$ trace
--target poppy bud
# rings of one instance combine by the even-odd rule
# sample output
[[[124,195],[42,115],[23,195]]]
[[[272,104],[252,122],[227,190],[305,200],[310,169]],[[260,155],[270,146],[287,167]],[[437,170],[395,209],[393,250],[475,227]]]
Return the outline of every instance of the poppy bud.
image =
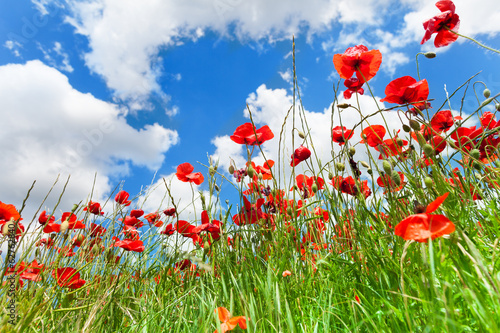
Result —
[[[427,177],[424,178],[424,182],[427,188],[429,188],[433,187],[433,182],[432,178],[431,178],[427,176]]]
[[[316,193],[318,191],[318,187],[317,184],[314,183],[311,188],[314,193]]]
[[[473,162],[473,168],[479,171],[481,170],[481,164],[477,162]]]
[[[215,173],[215,168],[212,166],[209,167],[209,172],[210,176],[213,176]]]
[[[262,181],[263,180],[263,176],[260,172],[258,175],[258,179]]]
[[[431,145],[426,143],[426,144],[422,145],[424,146],[422,147],[424,152],[425,152],[426,156],[431,157],[434,155],[435,151]]]
[[[390,163],[386,160],[384,160],[382,164],[383,168],[386,173],[386,174],[390,175],[392,172],[392,167],[391,163]]]
[[[343,104],[339,104],[336,106],[340,109],[344,109],[349,107],[350,105],[347,103],[341,103]]]
[[[420,125],[418,121],[411,119],[409,122],[410,127],[415,131],[419,131],[420,129]]]
[[[367,169],[368,174],[372,175],[373,173],[372,169]]]
[[[218,185],[216,184],[214,184],[214,187],[217,192],[220,192],[220,189]]]
[[[489,104],[494,99],[492,98],[487,98],[487,99],[483,101],[483,102],[480,106],[481,108]]]
[[[234,166],[231,164],[228,169],[229,173],[232,175],[234,174],[235,170]]]
[[[480,151],[478,149],[474,149],[470,151],[470,156],[477,160],[478,159],[480,158]]]
[[[79,205],[78,204],[74,204],[71,210],[72,214],[73,213],[77,210]]]
[[[402,147],[404,146],[404,142],[401,138],[397,137],[399,138],[396,138],[396,142],[398,146]]]
[[[350,147],[348,152],[351,157],[355,155],[356,151],[356,149],[354,147]]]
[[[417,140],[420,146],[424,146],[426,143],[426,141],[422,134],[423,133],[417,132],[416,131]]]
[[[409,131],[410,133],[411,129],[408,125],[404,124],[403,125],[402,127],[404,131],[408,133]]]
[[[329,179],[332,180],[334,176],[332,171],[329,171],[328,176]]]
[[[490,90],[486,88],[483,92],[483,96],[486,98],[489,98],[491,94]]]
[[[305,135],[302,131],[298,131],[298,135],[301,139],[305,139]]]
[[[337,162],[335,165],[336,170],[340,172],[344,171],[345,169],[345,165],[343,163]]]
[[[367,168],[371,168],[370,167],[368,163],[364,161],[360,161],[360,163],[363,167]]]
[[[292,216],[292,212],[293,212],[291,207],[288,207],[287,210],[287,215]]]
[[[207,241],[205,241],[204,244],[204,248],[207,252],[210,248],[210,243]]]
[[[495,106],[496,110],[499,111],[500,111],[500,103],[497,103]]]
[[[424,56],[429,59],[435,58],[436,57],[436,53],[434,52],[428,52],[424,53]]]
[[[66,220],[62,222],[60,227],[60,231],[61,233],[65,233],[67,230],[69,226],[69,222]]]
[[[255,170],[251,167],[250,166],[247,170],[247,173],[250,178],[254,178],[253,177],[255,174]]]
[[[83,234],[78,234],[76,238],[76,240],[78,243],[82,243],[83,242],[85,238]]]
[[[97,255],[100,253],[100,250],[97,244],[96,244],[92,247],[91,252],[92,250],[92,254]]]
[[[35,253],[35,258],[40,258],[41,254],[41,252],[39,248],[36,248]]]

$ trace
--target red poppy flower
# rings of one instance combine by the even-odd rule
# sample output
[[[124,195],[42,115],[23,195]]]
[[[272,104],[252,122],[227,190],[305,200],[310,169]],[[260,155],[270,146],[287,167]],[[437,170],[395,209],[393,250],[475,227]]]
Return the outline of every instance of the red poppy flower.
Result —
[[[456,118],[453,117],[451,111],[449,110],[443,110],[438,112],[432,117],[431,121],[431,125],[432,129],[438,133],[445,132],[449,130],[453,125]]]
[[[125,236],[126,239],[131,240],[138,240],[139,238],[139,231],[134,226],[124,225],[122,232]]]
[[[58,253],[62,254],[62,257],[72,257],[77,254],[73,251],[73,247],[71,246],[65,246],[59,249],[58,248]]]
[[[289,270],[285,270],[284,272],[283,270],[282,276],[284,277],[292,275],[292,274]]]
[[[379,151],[381,154],[379,155],[379,159],[383,159],[387,157],[392,156],[402,155],[404,152],[403,150],[404,146],[408,145],[408,141],[406,140],[398,140],[398,136],[393,138],[384,140],[382,143],[375,147],[375,150]]]
[[[337,126],[332,129],[332,141],[339,143],[340,146],[344,145],[353,135],[355,133],[351,130],[349,130],[345,127]]]
[[[195,183],[196,185],[200,185],[204,180],[204,178],[201,172],[191,173],[195,169],[194,168],[191,164],[186,162],[181,164],[177,167],[177,170],[176,175],[179,180],[185,182]]]
[[[102,207],[101,209],[100,203],[96,202],[90,201],[88,205],[88,206],[83,209],[84,211],[88,211],[93,214],[98,215],[104,215],[104,212],[102,212]]]
[[[305,175],[301,174],[297,176],[296,177],[296,184],[299,190],[303,193],[303,197],[304,199],[309,198],[315,195],[315,191],[312,190],[313,185],[316,185],[318,191],[319,190],[324,188],[324,180],[320,177],[314,177],[316,176],[309,177]]]
[[[135,209],[131,210],[129,215],[133,217],[138,218],[144,215],[144,211],[140,209]]]
[[[220,307],[216,309],[216,313],[218,313],[219,320],[222,322],[221,327],[220,325],[221,333],[224,333],[228,331],[231,331],[238,326],[242,329],[246,329],[247,327],[247,323],[246,325],[247,318],[244,316],[231,317],[231,316],[230,312],[224,307]],[[218,333],[218,329],[217,331],[216,329],[214,333]],[[250,320],[250,318],[247,319]]]
[[[115,197],[115,201],[120,204],[127,206],[128,206],[132,203],[130,202],[132,201],[128,200],[129,196],[129,193],[125,191],[119,191]]]
[[[91,226],[90,233],[90,237],[95,237],[104,235],[106,233],[106,229],[101,226],[94,223],[92,223]]]
[[[434,212],[444,201],[450,192],[448,192],[439,197],[428,205],[424,213],[421,213],[409,216],[401,221],[395,228],[395,235],[399,236],[406,240],[414,240],[418,242],[426,242],[429,238],[434,239],[441,236],[452,233],[455,229],[455,225],[444,215],[430,214]]]
[[[343,54],[334,54],[333,61],[334,65],[341,78],[346,79],[350,79],[355,72],[357,77],[360,80],[368,81],[375,76],[380,67],[382,60],[382,53],[378,50],[371,50],[369,51],[367,47],[362,45],[358,45],[353,47],[349,47]]]
[[[52,247],[54,244],[54,242],[52,238],[47,238],[49,239],[43,238],[39,240],[35,243],[35,246],[40,246],[45,245],[47,249],[48,248]]]
[[[241,209],[240,213],[233,216],[233,221],[237,226],[248,224],[253,224],[258,222],[262,218],[266,219],[267,215],[262,211],[261,206],[264,204],[265,200],[264,198],[259,198],[255,204],[250,203],[250,201],[243,195],[244,205]]]
[[[171,222],[170,224],[166,225],[165,230],[164,230],[159,233],[170,236],[174,234],[175,230],[175,229],[172,224]]]
[[[431,38],[432,34],[437,33],[434,43],[435,47],[444,47],[457,40],[458,36],[455,32],[458,32],[460,22],[459,17],[455,12],[455,6],[452,1],[446,0],[436,2],[436,6],[442,13],[424,22],[423,25],[425,30],[425,34],[421,42],[421,45]]]
[[[367,146],[373,147],[377,147],[378,145],[383,143],[383,139],[386,133],[386,129],[381,125],[373,125],[368,127],[363,130],[361,136],[363,140],[359,143],[365,143],[369,145]]]
[[[157,212],[153,212],[155,213],[150,213],[144,216],[144,217],[148,222],[152,224],[156,227],[160,227],[163,225],[163,221],[160,220],[160,214]]]
[[[360,191],[353,177],[349,176],[345,178],[341,176],[337,176],[332,179],[332,184],[335,188],[343,193],[350,194],[348,195],[356,196]],[[366,198],[371,195],[371,191],[368,185],[367,179],[359,183],[362,185],[361,192],[364,196]]]
[[[427,100],[429,93],[429,89],[427,81],[424,79],[418,82],[413,78],[409,76],[404,76],[390,82],[386,87],[385,91],[386,97],[380,100],[382,102],[386,102],[400,104],[407,104],[411,103],[415,107],[421,108],[425,107],[425,100]]]
[[[45,210],[43,211],[42,211],[40,215],[38,220],[40,224],[44,225],[48,222],[54,223],[53,222],[55,221],[55,217],[53,216],[54,215],[50,216],[50,220],[49,217],[47,215]]]
[[[476,126],[468,127],[460,127],[453,131],[450,136],[455,142],[455,144],[463,149],[468,150],[472,149],[472,143],[477,139],[483,134],[483,128],[476,128]]]
[[[257,130],[251,123],[246,123],[239,126],[230,138],[234,142],[239,144],[254,145],[260,145],[266,141],[271,139],[275,136],[267,125],[264,126]]]
[[[291,156],[292,160],[290,166],[296,166],[301,162],[307,159],[311,156],[311,152],[308,148],[301,145],[300,147],[295,150],[293,155]]]
[[[13,204],[6,204],[0,201],[0,220],[9,221],[13,218],[14,221],[21,220],[20,215]]]
[[[114,242],[113,247],[120,247],[128,251],[138,252],[142,252],[146,249],[145,248],[142,241],[140,240],[129,240],[131,239],[120,240],[116,237],[113,237]]]
[[[365,94],[364,93],[364,89],[362,87],[364,83],[365,82],[361,79],[360,79],[352,77],[350,78],[345,80],[344,83],[345,87],[348,88],[346,91],[344,91],[343,95],[346,100],[351,98],[353,93],[357,93],[361,95]]]
[[[26,268],[21,274],[20,277],[23,279],[33,281],[41,281],[42,277],[41,279],[40,273],[42,273],[45,268],[43,264],[41,266],[35,258]]]
[[[500,120],[498,121],[496,121],[495,116],[494,114],[488,111],[484,113],[483,114],[480,118],[481,126],[482,128],[493,129],[499,127],[500,127]]]
[[[60,268],[52,270],[52,275],[56,280],[57,284],[62,287],[67,287],[71,289],[77,289],[82,287],[87,281],[80,279],[80,273],[76,269],[69,267],[64,268]]]
[[[195,228],[196,230],[209,232],[214,240],[218,240],[220,237],[220,221],[216,220],[214,220],[210,221],[208,214],[206,210],[203,210],[201,214],[201,219],[202,225]]]
[[[167,216],[171,217],[175,216],[176,211],[175,208],[169,208],[163,211],[163,213]]]

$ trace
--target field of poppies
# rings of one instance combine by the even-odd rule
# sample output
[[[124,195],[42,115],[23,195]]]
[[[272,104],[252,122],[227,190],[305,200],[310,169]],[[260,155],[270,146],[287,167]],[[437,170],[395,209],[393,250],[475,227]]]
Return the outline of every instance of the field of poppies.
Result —
[[[404,76],[387,83],[383,101],[392,107],[375,110],[356,125],[362,135],[354,136],[354,129],[333,123],[329,139],[342,150],[329,161],[319,161],[306,125],[294,131],[294,153],[286,162],[267,155],[262,166],[251,160],[262,153],[261,145],[268,140],[281,140],[281,133],[273,133],[268,126],[257,128],[252,120],[236,128],[230,139],[247,148],[247,165],[233,165],[224,171],[212,160],[204,171],[187,162],[178,166],[175,181],[206,185],[211,195],[197,194],[193,200],[199,200],[203,209],[193,221],[182,220],[176,204],[155,212],[145,212],[137,206],[136,198],[124,190],[113,193],[107,203],[89,201],[75,206],[39,212],[37,220],[26,223],[19,207],[0,201],[0,226],[8,251],[2,258],[2,286],[0,297],[3,307],[0,332],[225,332],[229,331],[270,332],[457,332],[500,332],[500,273],[499,250],[500,218],[500,129],[498,93],[481,86],[476,110],[450,110],[430,102],[428,82],[418,77]],[[341,78],[336,88],[349,103],[333,103],[332,113],[359,112],[358,95],[371,94],[369,81],[376,76],[384,57],[382,53],[359,44],[333,56],[333,66]],[[452,1],[438,1],[439,14],[423,23],[425,33],[421,43],[429,41],[435,33],[434,46],[444,47],[464,36],[458,34],[459,19]],[[240,201],[224,209],[219,200],[221,179],[239,189]],[[385,123],[372,123],[371,115],[398,115],[402,131],[390,132]],[[304,117],[303,109],[293,104],[289,117]],[[28,233],[35,241],[20,252],[20,245]],[[475,116],[481,125],[466,128],[462,123]],[[171,197],[169,183],[165,182],[166,197]],[[298,175],[298,166],[306,166],[307,171]],[[473,77],[462,86],[473,86]],[[424,53],[428,59],[437,56],[433,53]],[[493,52],[500,52],[477,43]]]

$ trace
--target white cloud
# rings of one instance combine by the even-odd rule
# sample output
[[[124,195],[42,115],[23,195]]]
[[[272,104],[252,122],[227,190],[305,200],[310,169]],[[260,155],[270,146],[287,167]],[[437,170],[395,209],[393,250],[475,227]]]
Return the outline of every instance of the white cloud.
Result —
[[[57,68],[59,70],[64,71],[70,73],[74,70],[70,63],[69,56],[66,52],[63,51],[61,43],[55,41],[53,48],[49,49],[43,48],[41,44],[37,43],[39,48],[44,55],[44,59],[53,67]]]
[[[4,125],[0,135],[0,149],[2,153],[0,164],[0,197],[3,202],[14,204],[19,208],[32,182],[36,180],[35,186],[27,201],[27,207],[22,215],[27,225],[58,175],[61,174],[61,178],[42,208],[52,210],[61,192],[66,178],[71,175],[70,181],[58,210],[69,211],[74,203],[85,202],[93,189],[93,200],[104,200],[112,189],[111,185],[128,173],[129,164],[147,167],[152,170],[158,169],[163,162],[165,153],[170,147],[178,142],[177,132],[165,128],[157,124],[147,125],[141,129],[135,129],[128,125],[123,113],[116,105],[99,100],[89,94],[80,93],[71,87],[66,76],[54,68],[49,67],[38,61],[31,61],[25,64],[8,64],[0,67],[0,108]],[[97,171],[96,179],[94,185],[94,177]]]
[[[19,51],[22,47],[22,46],[19,42],[10,40],[9,40],[5,42],[4,47],[5,47],[11,51],[16,57],[20,57],[20,53]]]

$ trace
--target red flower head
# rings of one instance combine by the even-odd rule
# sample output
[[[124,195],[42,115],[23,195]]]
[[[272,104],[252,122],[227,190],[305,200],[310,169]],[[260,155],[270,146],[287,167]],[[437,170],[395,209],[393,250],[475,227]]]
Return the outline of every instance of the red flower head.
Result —
[[[99,203],[91,201],[90,201],[88,205],[88,206],[83,209],[84,211],[88,211],[93,214],[98,215],[104,215],[104,212],[102,212],[102,209]]]
[[[451,111],[449,110],[441,110],[443,111],[439,111],[432,117],[431,121],[431,125],[432,129],[438,133],[445,132],[449,130],[453,125],[456,119],[457,120],[461,120],[462,118],[458,116],[457,117],[453,117]]]
[[[54,215],[50,216],[50,220],[49,217],[47,215],[45,209],[40,215],[38,220],[40,224],[44,225],[48,222],[53,223],[55,221],[55,217],[53,216]]]
[[[356,182],[352,176],[349,176],[345,178],[341,176],[337,176],[332,179],[332,184],[335,188],[343,193],[350,194],[348,195],[356,196],[359,192],[358,185],[357,187]],[[371,195],[371,191],[368,185],[367,180],[360,182],[361,186],[362,186],[361,191],[366,199],[367,197]]]
[[[204,181],[204,178],[201,172],[191,173],[195,169],[194,168],[191,164],[186,162],[181,164],[177,167],[177,170],[176,175],[178,179],[184,182],[196,183],[194,184],[199,185]]]
[[[163,211],[163,212],[166,216],[171,217],[175,216],[176,211],[175,208],[169,208]]]
[[[6,204],[0,201],[0,221],[10,221],[12,218],[14,221],[21,220],[20,215],[13,204]]]
[[[320,177],[314,177],[316,176],[309,177],[305,175],[301,174],[297,176],[296,177],[296,183],[299,190],[303,193],[303,197],[304,199],[309,198],[315,195],[315,191],[312,190],[313,185],[316,185],[318,191],[319,190],[324,188],[324,180]]]
[[[269,180],[272,179],[272,174],[271,169],[274,165],[274,161],[272,160],[268,160],[261,166],[255,166],[253,162],[252,161],[252,166],[258,174],[262,174],[263,178],[261,179],[265,180]],[[254,176],[254,178],[256,177],[258,176]]]
[[[498,121],[495,120],[495,115],[492,113],[488,111],[487,111],[480,117],[481,127],[483,128],[492,129],[500,127],[500,120]]]
[[[161,231],[160,233],[165,235],[170,236],[174,234],[175,233],[175,229],[172,224],[171,222],[170,224],[166,225],[165,230]]]
[[[435,215],[429,214],[436,210],[445,200],[449,193],[445,193],[444,195],[439,197],[428,205],[425,212],[411,215],[404,219],[396,226],[394,231],[396,235],[408,240],[414,240],[418,242],[426,242],[429,238],[434,239],[441,236],[452,233],[455,229],[455,225],[448,218],[443,215]]]
[[[144,215],[144,211],[140,209],[134,209],[130,211],[130,216],[133,217],[138,218]]]
[[[425,108],[426,104],[425,100],[427,100],[429,93],[429,89],[427,81],[425,79],[417,82],[415,79],[409,76],[404,76],[390,82],[386,87],[385,91],[386,97],[380,100],[382,102],[386,102],[400,104],[405,104],[414,103],[413,106],[420,109]]]
[[[358,45],[353,47],[349,47],[343,54],[334,54],[333,61],[334,65],[341,78],[346,79],[350,79],[355,72],[357,77],[360,80],[368,81],[375,76],[382,62],[382,56],[379,50],[371,50],[369,51],[367,47],[362,45]]]
[[[339,143],[340,146],[344,145],[353,135],[355,133],[351,130],[349,130],[345,127],[337,126],[332,129],[332,141]]]
[[[153,212],[155,213],[150,213],[144,216],[144,217],[148,222],[153,224],[156,227],[160,227],[163,225],[163,221],[160,220],[160,214],[157,212]]]
[[[71,289],[77,289],[82,287],[87,281],[80,279],[80,273],[76,269],[69,267],[65,268],[60,268],[52,270],[52,276],[57,280],[57,284],[62,287],[67,287]]]
[[[301,145],[300,147],[295,150],[293,155],[291,156],[292,160],[290,166],[296,166],[301,162],[307,159],[311,156],[311,152],[308,148]]]
[[[368,146],[372,147],[376,147],[381,144],[383,143],[383,139],[386,133],[386,129],[381,125],[373,125],[368,127],[363,130],[361,135],[362,139],[361,143],[365,143],[369,145]]]
[[[233,216],[233,221],[237,226],[248,224],[253,224],[258,222],[262,218],[266,219],[267,215],[262,211],[261,206],[264,204],[265,200],[264,198],[259,198],[255,204],[250,203],[250,201],[243,195],[244,205],[241,209],[240,213]]]
[[[260,145],[266,141],[271,139],[275,136],[267,125],[264,126],[257,130],[251,123],[246,123],[239,126],[230,138],[234,142],[239,144],[254,145]]]
[[[120,241],[117,237],[113,237],[112,239],[116,242],[111,246],[116,247],[120,247],[127,251],[140,252],[144,252],[145,248],[142,241],[140,240],[135,240],[127,239]]]
[[[104,235],[106,233],[106,229],[101,226],[94,223],[91,224],[90,237],[96,237]]]
[[[115,201],[120,204],[127,206],[129,206],[131,203],[132,202],[128,200],[129,196],[129,193],[125,191],[119,191],[115,197]]]
[[[446,0],[436,2],[436,6],[442,13],[424,22],[423,25],[425,30],[425,34],[421,42],[422,45],[431,38],[432,34],[437,33],[434,43],[435,47],[443,47],[448,45],[457,40],[458,36],[455,32],[458,32],[460,22],[459,17],[455,12],[455,6],[452,1]]]
[[[247,327],[247,323],[246,325],[247,318],[243,316],[231,317],[230,313],[227,309],[223,307],[218,307],[215,312],[219,313],[218,314],[219,319],[222,323],[220,329],[221,327],[221,333],[224,333],[228,331],[231,331],[238,326],[242,329],[246,329]],[[217,331],[216,329],[214,333],[218,333],[218,329]],[[250,320],[250,318],[247,319]]]
[[[404,182],[404,175],[403,173],[398,171],[398,174],[400,179],[400,183],[399,187],[391,177],[390,175],[384,175],[384,177],[378,177],[377,180],[377,184],[381,187],[385,188],[387,187],[389,189],[383,192],[385,195],[388,191],[388,190],[393,191],[398,191],[402,189],[405,186],[406,182]]]
[[[362,87],[364,83],[363,79],[359,79],[351,77],[351,78],[345,80],[344,85],[348,88],[343,94],[345,99],[350,99],[353,93],[358,93],[361,95],[365,94],[364,93],[364,89]]]

